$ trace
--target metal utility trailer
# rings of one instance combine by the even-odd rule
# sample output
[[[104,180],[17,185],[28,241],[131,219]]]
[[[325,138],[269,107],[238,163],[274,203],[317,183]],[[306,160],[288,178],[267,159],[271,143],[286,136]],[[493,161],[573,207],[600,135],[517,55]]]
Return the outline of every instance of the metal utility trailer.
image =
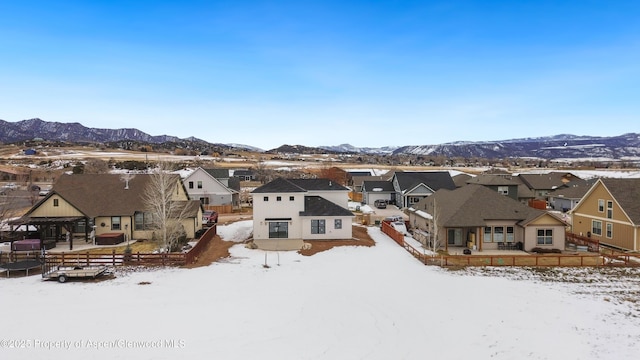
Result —
[[[42,275],[43,279],[57,279],[59,283],[64,283],[70,278],[95,278],[106,274],[110,272],[107,266],[57,266],[47,271],[43,271]]]

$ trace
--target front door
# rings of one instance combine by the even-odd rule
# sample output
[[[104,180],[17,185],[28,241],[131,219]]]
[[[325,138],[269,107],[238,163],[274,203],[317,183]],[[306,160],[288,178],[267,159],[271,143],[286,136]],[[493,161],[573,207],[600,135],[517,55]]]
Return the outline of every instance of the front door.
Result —
[[[462,229],[448,229],[447,236],[448,245],[451,246],[462,246],[463,244],[462,233]]]

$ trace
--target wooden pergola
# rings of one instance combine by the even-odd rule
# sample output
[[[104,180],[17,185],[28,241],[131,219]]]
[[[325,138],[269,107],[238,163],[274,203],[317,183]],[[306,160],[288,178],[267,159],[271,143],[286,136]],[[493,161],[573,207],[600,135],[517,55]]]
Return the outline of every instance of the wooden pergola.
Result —
[[[55,226],[55,235],[54,237],[56,242],[62,239],[61,229],[65,229],[69,234],[73,233],[73,229],[74,225],[82,221],[86,223],[85,230],[85,242],[89,242],[89,232],[88,230],[89,218],[85,217],[33,217],[26,215],[22,217],[8,222],[11,227],[10,233],[14,233],[17,227],[24,226],[34,226],[40,235],[41,243],[41,249],[46,236],[47,230]],[[69,236],[69,250],[73,250],[73,236]]]

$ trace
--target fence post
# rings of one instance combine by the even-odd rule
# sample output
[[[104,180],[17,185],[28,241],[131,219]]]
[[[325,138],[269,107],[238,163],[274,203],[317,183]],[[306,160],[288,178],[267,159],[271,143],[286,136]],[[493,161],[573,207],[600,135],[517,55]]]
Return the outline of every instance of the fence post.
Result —
[[[86,266],[89,266],[90,264],[89,256],[89,252],[87,250],[86,255]]]

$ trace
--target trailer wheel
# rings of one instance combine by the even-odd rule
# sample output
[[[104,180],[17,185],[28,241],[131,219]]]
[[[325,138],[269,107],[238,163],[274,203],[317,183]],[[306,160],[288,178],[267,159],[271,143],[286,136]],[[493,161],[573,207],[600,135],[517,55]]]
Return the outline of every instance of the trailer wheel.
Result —
[[[61,275],[58,277],[58,281],[61,283],[63,283],[67,281],[67,276],[65,275]]]

